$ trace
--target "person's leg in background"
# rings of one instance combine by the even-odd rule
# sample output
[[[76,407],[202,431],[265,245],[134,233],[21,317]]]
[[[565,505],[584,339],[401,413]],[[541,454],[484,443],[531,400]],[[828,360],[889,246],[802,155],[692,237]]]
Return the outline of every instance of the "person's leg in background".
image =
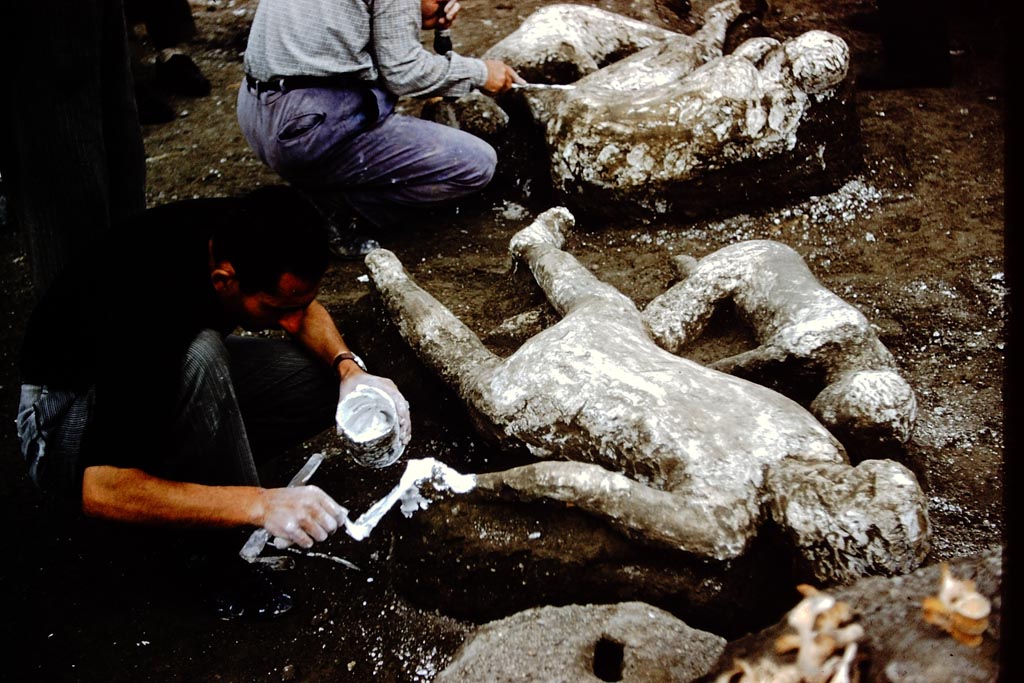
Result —
[[[13,216],[27,243],[35,291],[40,294],[65,264],[95,236],[117,222],[145,208],[145,153],[134,99],[122,0],[61,0],[55,3],[21,2],[5,3],[2,41],[11,54],[5,63],[18,65],[7,73],[2,149],[0,163]]]
[[[156,52],[152,68],[144,65],[140,46],[136,43],[132,66],[135,79],[135,95],[142,124],[166,123],[178,117],[176,110],[159,92],[196,97],[209,95],[211,84],[188,53],[186,45],[196,35],[196,26],[188,0],[125,0],[125,9],[129,27],[144,24],[148,38]]]
[[[332,150],[330,171],[321,176],[322,186],[309,192],[310,199],[327,215],[336,231],[331,248],[338,257],[361,257],[380,244],[368,237],[366,223],[377,229],[391,229],[414,225],[435,210],[455,203],[484,189],[493,177],[497,161],[495,150],[485,141],[458,129],[409,116],[391,115],[377,126]],[[349,219],[344,223],[333,216],[344,216],[347,207]]]
[[[323,179],[324,186],[339,187],[345,198],[361,216],[379,227],[399,227],[430,209],[447,205],[485,189],[493,176],[497,161],[495,150],[482,139],[454,128],[409,116],[392,115],[376,126],[332,151],[331,174]]]
[[[393,114],[395,97],[375,87],[288,89],[285,78],[285,90],[256,91],[252,85],[243,83],[238,94],[238,121],[248,141],[261,160],[311,199],[339,232],[331,245],[337,256],[361,256],[378,243],[363,234],[366,222],[375,231],[421,222],[427,211],[448,205],[482,190],[493,179],[498,155],[488,143],[464,131],[414,117]]]
[[[883,52],[882,73],[867,79],[863,86],[868,89],[877,88],[945,87],[951,84],[952,76],[949,29],[949,0],[928,1],[922,0],[876,0]]]
[[[157,84],[175,94],[198,97],[210,94],[211,85],[184,47],[196,35],[196,26],[188,0],[130,0],[145,4],[143,12],[145,27],[154,47],[158,51],[155,67]]]

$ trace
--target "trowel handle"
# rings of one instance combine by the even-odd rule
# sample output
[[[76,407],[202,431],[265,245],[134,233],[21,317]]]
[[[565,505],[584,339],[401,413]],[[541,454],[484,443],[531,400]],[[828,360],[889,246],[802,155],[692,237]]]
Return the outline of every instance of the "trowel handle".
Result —
[[[443,55],[452,51],[453,47],[451,37],[451,32],[450,28],[442,28],[438,27],[435,30],[433,45],[434,51],[438,54]],[[437,16],[440,17],[444,15],[448,0],[445,0],[439,4]]]
[[[252,533],[249,538],[240,551],[240,556],[248,562],[252,562],[262,551],[269,540],[269,532],[264,528],[259,528]]]

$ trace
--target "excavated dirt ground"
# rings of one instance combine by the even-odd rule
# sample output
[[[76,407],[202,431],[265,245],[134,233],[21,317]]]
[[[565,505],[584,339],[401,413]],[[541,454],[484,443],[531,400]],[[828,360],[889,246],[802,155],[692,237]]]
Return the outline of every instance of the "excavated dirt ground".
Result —
[[[995,0],[956,4],[949,21],[953,76],[950,87],[857,90],[865,162],[862,172],[833,194],[756,213],[688,224],[584,226],[570,237],[566,247],[604,279],[644,304],[671,282],[670,255],[702,255],[739,239],[772,238],[796,247],[822,282],[866,312],[918,394],[921,416],[905,461],[918,475],[929,497],[935,544],[929,562],[973,553],[1008,538],[1004,510],[1004,380],[1009,307],[1004,241],[1004,152],[1008,88],[1004,79],[1002,18]],[[148,532],[103,538],[88,528],[66,529],[49,524],[24,473],[10,421],[0,435],[0,478],[6,558],[0,565],[4,612],[0,634],[6,652],[0,678],[12,681],[431,681],[474,625],[416,606],[415,597],[397,594],[387,561],[390,528],[403,520],[395,513],[363,544],[337,536],[317,549],[356,563],[358,572],[323,557],[295,557],[297,568],[280,575],[299,605],[281,621],[219,622],[205,612],[172,567],[150,552]],[[171,98],[181,116],[171,123],[145,127],[150,204],[181,198],[230,195],[277,180],[249,151],[236,124],[234,105],[244,43],[256,0],[192,0],[200,32],[191,49],[214,87],[208,98]],[[455,215],[379,238],[400,257],[421,285],[449,306],[500,353],[510,352],[521,339],[491,332],[504,320],[529,310],[547,317],[542,296],[522,273],[511,273],[506,251],[508,237],[545,206],[542,199],[491,193]],[[501,456],[476,440],[457,401],[419,370],[378,315],[358,262],[338,262],[329,272],[323,296],[351,342],[381,374],[391,374],[410,397],[415,421],[408,457],[437,457],[458,467],[497,467]],[[772,0],[764,25],[778,38],[817,28],[834,31],[851,45],[855,78],[867,78],[882,62],[874,0]],[[28,270],[16,225],[0,234],[3,311],[0,384],[3,413],[12,420],[17,400],[16,350],[29,304]],[[545,2],[466,1],[454,32],[456,51],[477,56]],[[316,475],[317,483],[357,513],[390,489],[400,471],[366,472],[334,458]],[[686,29],[670,10],[637,0],[605,0],[594,4],[645,20]],[[704,361],[749,341],[726,323],[691,355]],[[312,449],[332,449],[328,438],[288,455],[267,481],[282,483]],[[145,60],[153,55],[141,28],[136,47]]]

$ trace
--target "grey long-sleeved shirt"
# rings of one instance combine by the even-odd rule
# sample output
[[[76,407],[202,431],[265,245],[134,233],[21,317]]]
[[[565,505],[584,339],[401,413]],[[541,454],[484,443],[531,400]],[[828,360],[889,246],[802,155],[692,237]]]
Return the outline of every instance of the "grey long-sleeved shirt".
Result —
[[[365,80],[377,81],[397,96],[461,95],[486,84],[487,66],[482,60],[454,54],[438,55],[425,49],[420,42],[421,13],[419,0],[260,0],[251,29],[244,60],[245,72],[259,80],[292,75],[323,76],[352,73]]]

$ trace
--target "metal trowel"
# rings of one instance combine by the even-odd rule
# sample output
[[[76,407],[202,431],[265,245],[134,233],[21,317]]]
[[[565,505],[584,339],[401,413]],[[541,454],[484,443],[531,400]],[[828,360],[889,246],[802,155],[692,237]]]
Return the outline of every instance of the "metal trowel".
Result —
[[[573,90],[576,86],[572,84],[556,84],[534,83],[513,83],[511,87],[514,90]]]

